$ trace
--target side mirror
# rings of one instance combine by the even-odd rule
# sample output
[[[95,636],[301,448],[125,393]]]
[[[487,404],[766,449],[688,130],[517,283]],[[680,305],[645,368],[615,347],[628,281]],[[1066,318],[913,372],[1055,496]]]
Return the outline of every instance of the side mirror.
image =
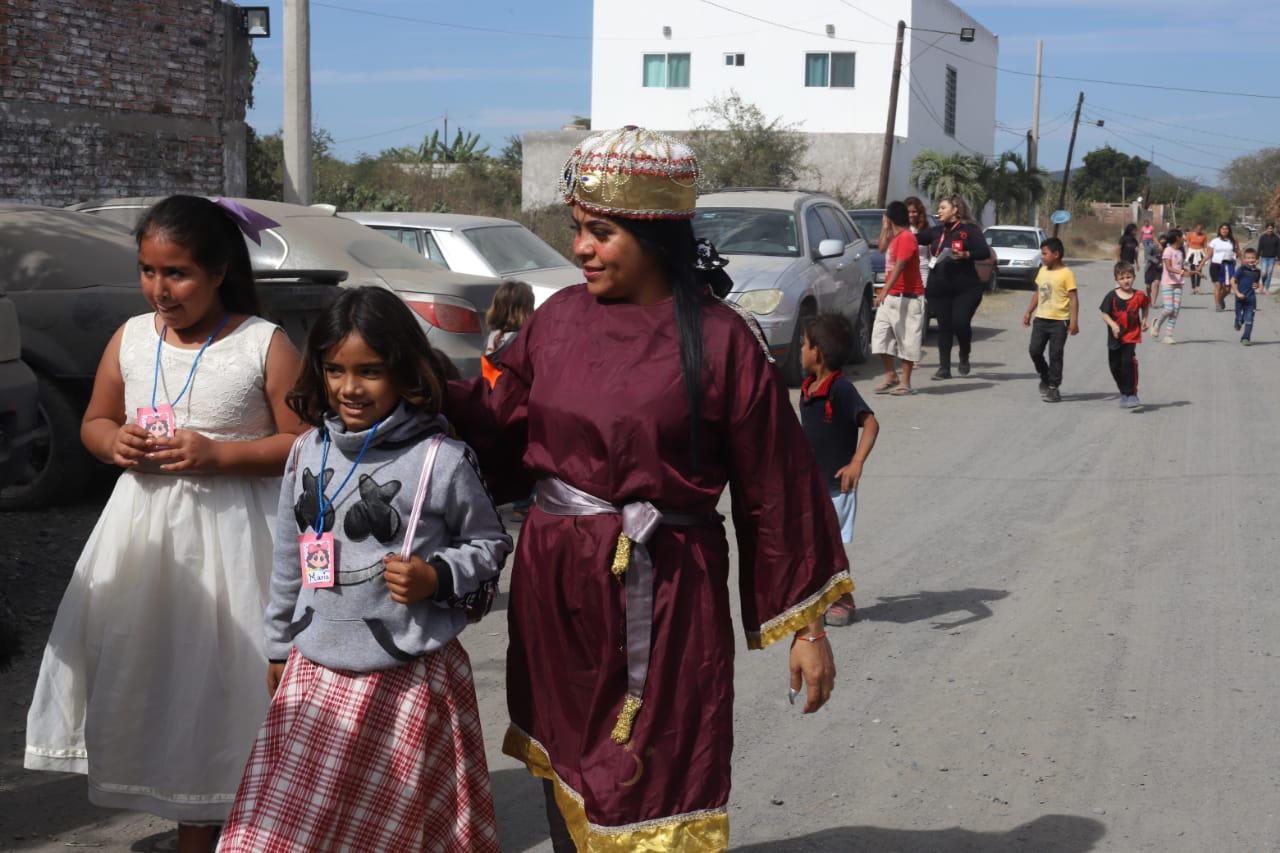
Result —
[[[819,259],[823,259],[840,256],[844,253],[846,244],[843,240],[835,239],[824,239],[819,243],[817,255]]]

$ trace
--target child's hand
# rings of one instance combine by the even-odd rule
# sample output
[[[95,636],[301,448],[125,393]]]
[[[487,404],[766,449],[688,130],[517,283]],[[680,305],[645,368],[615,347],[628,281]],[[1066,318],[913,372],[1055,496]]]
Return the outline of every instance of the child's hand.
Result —
[[[1029,311],[1024,314],[1022,321],[1023,326],[1030,326],[1032,318],[1032,312]]]
[[[269,695],[273,696],[279,685],[286,664],[270,662],[268,666],[267,683]]]
[[[438,579],[435,568],[417,556],[411,556],[408,561],[401,561],[397,554],[387,554],[383,560],[385,567],[385,580],[393,601],[402,604],[410,604],[427,599],[436,593],[438,585]]]
[[[1079,327],[1077,322],[1071,322],[1068,329],[1069,335],[1073,336],[1079,334]]]
[[[841,493],[847,493],[856,489],[862,473],[863,463],[855,461],[853,461],[836,472],[836,476],[840,483]]]
[[[1143,320],[1141,327],[1141,330],[1145,332],[1150,328],[1150,322],[1147,320]],[[1117,335],[1118,337],[1119,329],[1117,325]]]
[[[1117,325],[1109,326],[1110,333],[1114,338],[1119,339],[1121,335],[1121,328]],[[1145,331],[1146,326],[1144,323],[1143,328]]]
[[[185,430],[176,430],[173,436],[161,439],[149,438],[146,460],[158,466],[159,470],[166,473],[210,473],[217,470],[217,443],[196,432]]]
[[[149,435],[146,431],[136,424],[124,424],[118,430],[112,445],[112,463],[123,468],[130,468],[135,467],[144,460],[147,452]]]

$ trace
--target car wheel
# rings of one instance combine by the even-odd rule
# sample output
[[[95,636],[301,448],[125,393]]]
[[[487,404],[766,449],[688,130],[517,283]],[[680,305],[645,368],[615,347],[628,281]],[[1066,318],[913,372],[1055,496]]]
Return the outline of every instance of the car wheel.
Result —
[[[851,360],[856,364],[863,364],[871,359],[871,344],[875,312],[873,298],[868,294],[863,300],[854,327],[854,337],[855,345]]]
[[[69,395],[46,376],[38,374],[38,424],[40,431],[31,448],[31,456],[27,470],[15,483],[0,490],[0,510],[34,509],[62,502],[77,493],[92,472],[95,463],[82,446],[80,439],[81,409]]]
[[[801,361],[801,352],[804,321],[816,313],[813,303],[807,301],[802,304],[797,317],[792,339],[786,359],[781,366],[781,371],[784,379],[790,387],[799,387],[803,381],[804,373]]]

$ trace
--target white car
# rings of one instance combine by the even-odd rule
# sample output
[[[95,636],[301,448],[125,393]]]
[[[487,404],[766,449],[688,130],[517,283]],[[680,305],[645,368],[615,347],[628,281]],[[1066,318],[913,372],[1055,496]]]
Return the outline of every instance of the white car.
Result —
[[[454,271],[524,281],[532,286],[536,307],[563,287],[585,282],[581,270],[528,229],[514,221],[498,218],[457,214],[412,212],[341,212],[339,215],[356,221],[401,242],[431,261]]]
[[[1041,254],[1040,247],[1046,238],[1044,231],[1038,227],[1006,225],[997,225],[985,229],[984,236],[989,245],[995,250],[998,256],[997,273],[1002,285],[1016,280],[1033,285],[1041,265]]]

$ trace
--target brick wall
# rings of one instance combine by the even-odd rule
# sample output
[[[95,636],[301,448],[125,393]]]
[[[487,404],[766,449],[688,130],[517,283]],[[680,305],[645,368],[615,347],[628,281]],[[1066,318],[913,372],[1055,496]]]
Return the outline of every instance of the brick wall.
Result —
[[[0,200],[59,205],[97,198],[187,192],[205,194],[244,194],[244,116],[248,87],[248,41],[239,33],[235,6],[215,0],[0,0]]]

